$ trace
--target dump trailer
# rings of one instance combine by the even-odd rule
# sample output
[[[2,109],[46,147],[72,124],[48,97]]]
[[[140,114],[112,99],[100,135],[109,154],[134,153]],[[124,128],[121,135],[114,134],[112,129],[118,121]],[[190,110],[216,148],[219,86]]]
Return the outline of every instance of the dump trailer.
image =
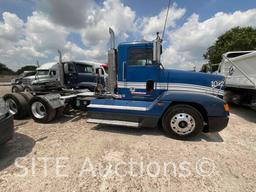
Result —
[[[215,75],[193,72],[165,69],[160,61],[162,50],[161,40],[159,36],[153,41],[121,43],[116,50],[114,32],[110,28],[111,42],[112,46],[108,53],[108,73],[106,89],[102,89],[101,83],[97,79],[97,89],[93,92],[86,90],[69,89],[65,82],[67,78],[66,74],[67,68],[62,61],[61,56],[59,64],[60,76],[59,82],[62,86],[61,90],[55,90],[50,92],[40,93],[33,92],[33,96],[28,93],[10,94],[5,96],[5,100],[9,103],[10,107],[15,118],[19,119],[30,114],[34,120],[41,123],[45,123],[49,122],[62,113],[65,108],[78,108],[87,112],[87,122],[92,123],[124,126],[135,127],[162,127],[166,134],[171,137],[182,139],[194,136],[202,131],[207,132],[219,132],[227,126],[229,117],[229,112],[228,105],[223,101],[224,87],[224,77],[219,75]],[[102,78],[102,73],[98,73],[98,79]]]
[[[232,102],[237,104],[246,105],[256,109],[256,64],[255,66],[256,58],[256,51],[236,51],[232,52],[228,52],[222,55],[222,61],[219,66],[219,73],[226,77],[225,84],[225,98],[227,102]]]

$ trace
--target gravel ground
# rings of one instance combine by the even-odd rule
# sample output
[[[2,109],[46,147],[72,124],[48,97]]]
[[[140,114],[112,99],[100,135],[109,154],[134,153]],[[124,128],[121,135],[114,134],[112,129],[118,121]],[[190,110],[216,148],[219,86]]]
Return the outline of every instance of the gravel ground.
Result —
[[[256,191],[256,112],[242,107],[231,107],[230,122],[228,127],[218,134],[202,134],[190,141],[178,141],[165,137],[158,129],[137,129],[121,127],[103,126],[98,126],[86,123],[84,113],[74,112],[49,124],[38,124],[29,119],[15,121],[16,134],[8,144],[0,149],[0,191],[148,191]],[[9,91],[10,87],[2,86],[0,90],[0,96]]]

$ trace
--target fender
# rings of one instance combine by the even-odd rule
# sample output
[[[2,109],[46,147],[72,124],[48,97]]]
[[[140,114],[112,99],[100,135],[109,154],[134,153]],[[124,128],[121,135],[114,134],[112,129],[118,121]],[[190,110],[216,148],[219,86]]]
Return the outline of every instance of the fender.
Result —
[[[41,98],[45,100],[46,100],[53,109],[57,109],[57,108],[65,106],[64,102],[65,101],[61,100],[61,95],[59,94],[45,94],[47,95],[42,95],[36,96]]]
[[[220,117],[227,116],[227,112],[224,111],[224,101],[221,99],[219,97],[208,94],[194,92],[180,91],[166,91],[159,99],[160,101],[165,103],[169,101],[171,105],[173,102],[188,103],[192,103],[197,104],[201,106],[206,110],[208,118],[209,116]]]

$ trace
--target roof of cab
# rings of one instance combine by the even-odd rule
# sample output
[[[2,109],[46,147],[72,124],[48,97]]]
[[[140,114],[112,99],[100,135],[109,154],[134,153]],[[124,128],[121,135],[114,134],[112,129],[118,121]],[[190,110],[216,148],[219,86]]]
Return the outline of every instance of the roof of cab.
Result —
[[[41,65],[36,69],[39,70],[48,70],[55,67],[56,65],[57,67],[57,62],[48,62],[50,63],[46,63]]]
[[[84,64],[86,64],[98,67],[106,63],[95,62],[95,61],[81,60],[77,60],[79,61],[72,61],[74,62]]]
[[[148,44],[152,45],[154,43],[151,41],[141,40],[143,41],[139,41],[127,42],[120,43],[119,46],[132,45],[143,45]]]
[[[99,67],[104,64],[106,63],[101,63],[93,61],[81,60],[77,60],[79,61],[63,61],[63,63],[73,63],[71,62],[85,64],[97,67]],[[38,70],[48,70],[54,68],[56,68],[58,63],[56,62],[51,62],[43,64],[36,69]]]

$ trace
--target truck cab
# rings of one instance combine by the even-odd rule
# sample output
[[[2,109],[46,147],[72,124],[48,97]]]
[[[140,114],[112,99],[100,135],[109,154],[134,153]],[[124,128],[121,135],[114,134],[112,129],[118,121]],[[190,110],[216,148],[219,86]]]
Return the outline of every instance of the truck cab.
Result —
[[[63,62],[64,70],[64,83],[67,87],[71,88],[75,88],[79,89],[84,88],[91,90],[89,91],[94,91],[97,85],[97,82],[101,82],[101,84],[105,85],[105,80],[107,76],[107,74],[102,64],[100,63],[95,62],[91,61],[71,61],[67,62]],[[98,75],[97,73],[102,73]]]
[[[35,77],[36,71],[25,71],[16,78],[11,80],[11,84],[13,85],[22,84],[26,84],[26,80],[29,79],[33,79],[34,75]]]
[[[58,71],[58,67],[57,62],[50,62],[52,63],[47,63],[43,64],[36,69],[36,72],[34,80],[32,83],[36,84],[36,83],[44,81],[54,81],[58,80],[58,75],[59,77]]]
[[[106,72],[107,66],[100,63],[89,61],[66,61],[62,63],[64,70],[64,85],[66,88],[79,89],[89,89],[90,91],[94,91],[97,85],[97,81],[104,85],[105,85],[105,81],[107,76],[108,76]],[[23,92],[21,91],[30,92],[46,92],[50,90],[57,90],[62,87],[59,80],[61,75],[60,74],[59,62],[51,62],[43,64],[36,69],[36,74],[28,77],[24,77],[21,84],[17,86],[18,85],[13,85],[14,92]],[[102,73],[99,75],[96,73]]]
[[[112,49],[109,50],[108,56],[109,74],[108,91],[114,95],[112,99],[93,99],[88,107],[88,122],[115,125],[122,125],[134,127],[154,127],[161,126],[167,134],[169,136],[181,139],[197,135],[200,131],[211,132],[219,131],[227,126],[229,113],[227,104],[223,102],[224,86],[224,77],[219,75],[214,75],[195,72],[184,71],[168,69],[164,69],[160,59],[162,51],[162,41],[158,35],[154,41],[148,42],[145,41],[141,42],[121,43],[116,50],[114,47],[114,32],[110,30],[112,41]]]

